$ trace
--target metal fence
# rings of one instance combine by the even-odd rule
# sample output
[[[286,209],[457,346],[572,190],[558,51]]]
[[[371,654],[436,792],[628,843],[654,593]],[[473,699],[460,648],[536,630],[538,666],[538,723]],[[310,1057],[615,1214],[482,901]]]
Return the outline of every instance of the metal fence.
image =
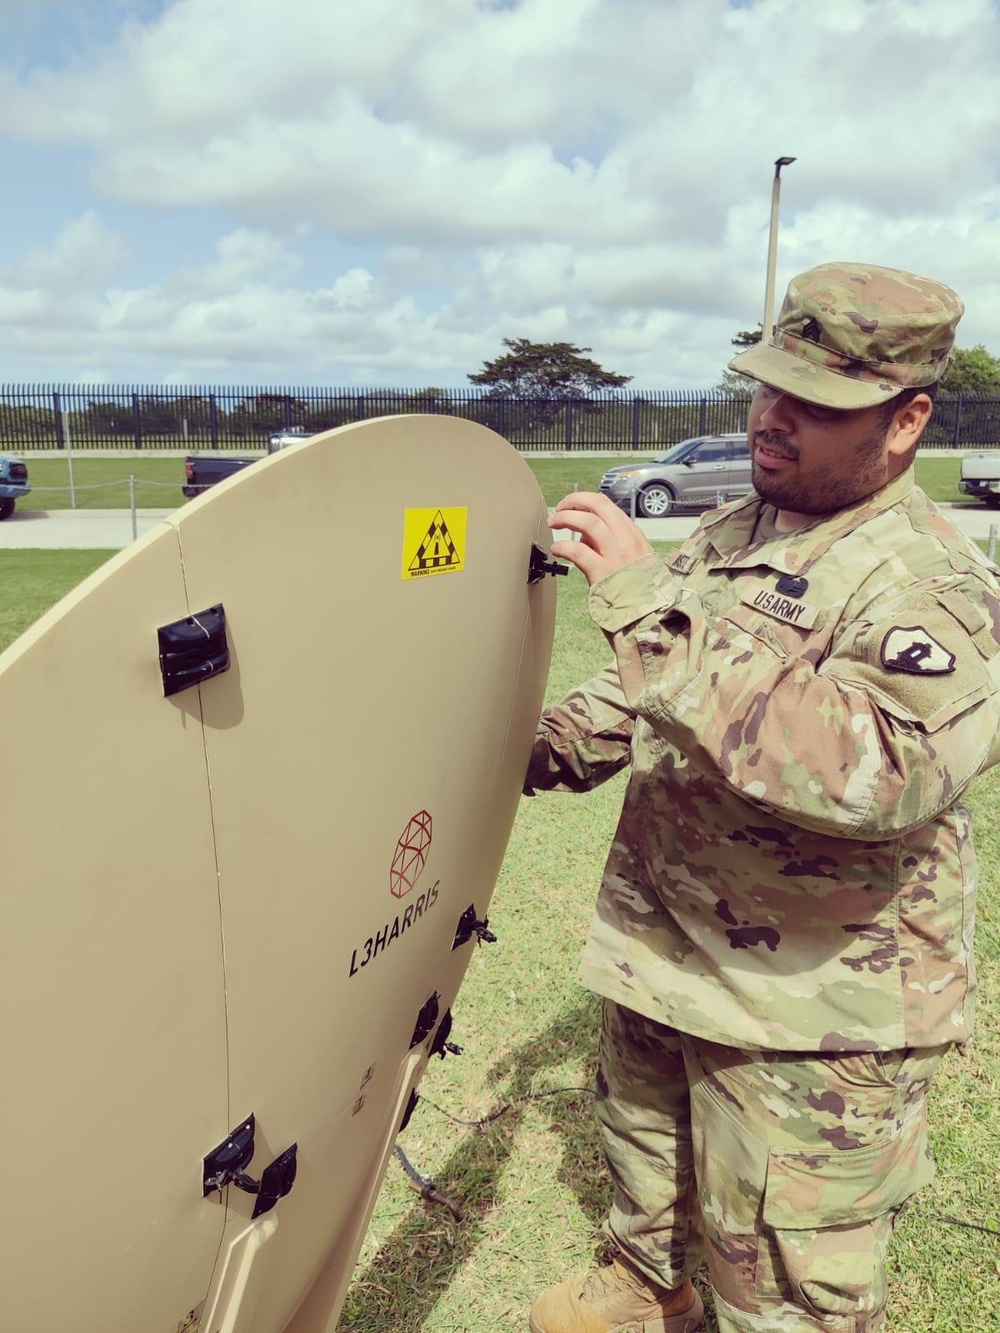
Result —
[[[312,432],[382,416],[416,412],[455,415],[487,425],[524,452],[656,452],[690,436],[742,430],[750,398],[717,391],[666,391],[596,395],[565,400],[492,395],[480,390],[373,390],[306,388],[37,385],[0,385],[0,448],[14,451],[183,449],[233,451],[264,450],[270,435],[290,427]],[[923,447],[945,449],[1000,445],[1000,398],[939,395]]]

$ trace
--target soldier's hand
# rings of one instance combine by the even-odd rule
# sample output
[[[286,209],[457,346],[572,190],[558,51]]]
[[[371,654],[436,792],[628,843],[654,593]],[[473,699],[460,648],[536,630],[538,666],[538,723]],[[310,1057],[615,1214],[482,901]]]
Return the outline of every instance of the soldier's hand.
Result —
[[[611,499],[596,493],[578,492],[564,497],[548,520],[551,529],[566,528],[579,534],[580,541],[561,540],[552,545],[552,554],[571,563],[582,572],[591,586],[626,565],[652,552],[652,547],[636,524]]]

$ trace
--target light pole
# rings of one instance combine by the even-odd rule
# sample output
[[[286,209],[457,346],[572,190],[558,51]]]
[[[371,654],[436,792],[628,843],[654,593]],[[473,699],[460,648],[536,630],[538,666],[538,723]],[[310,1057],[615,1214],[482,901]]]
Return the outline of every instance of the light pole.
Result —
[[[768,343],[773,329],[774,292],[780,193],[780,175],[782,167],[787,166],[798,159],[784,155],[775,161],[775,169],[773,181],[764,309],[762,325],[762,343]]]

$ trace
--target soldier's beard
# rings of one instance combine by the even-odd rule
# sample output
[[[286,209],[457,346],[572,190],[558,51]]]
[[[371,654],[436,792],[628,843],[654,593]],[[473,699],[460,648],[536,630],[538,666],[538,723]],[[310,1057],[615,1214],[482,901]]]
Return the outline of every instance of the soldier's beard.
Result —
[[[789,476],[785,471],[775,472],[759,466],[755,460],[752,465],[752,484],[762,499],[781,510],[804,515],[819,516],[835,513],[866,498],[886,484],[888,477],[884,452],[887,430],[880,428],[857,444],[849,454],[810,469],[807,461],[804,474],[801,461],[802,451],[777,432],[759,430],[754,433],[752,444],[766,444],[795,460],[799,464]]]

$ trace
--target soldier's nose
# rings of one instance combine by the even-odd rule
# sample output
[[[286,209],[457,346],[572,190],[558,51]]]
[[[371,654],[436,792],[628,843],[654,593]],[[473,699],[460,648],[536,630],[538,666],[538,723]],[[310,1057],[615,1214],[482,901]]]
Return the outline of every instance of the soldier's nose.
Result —
[[[767,429],[786,434],[790,434],[794,428],[794,421],[791,401],[785,394],[778,394],[764,406],[760,419],[761,425]]]

